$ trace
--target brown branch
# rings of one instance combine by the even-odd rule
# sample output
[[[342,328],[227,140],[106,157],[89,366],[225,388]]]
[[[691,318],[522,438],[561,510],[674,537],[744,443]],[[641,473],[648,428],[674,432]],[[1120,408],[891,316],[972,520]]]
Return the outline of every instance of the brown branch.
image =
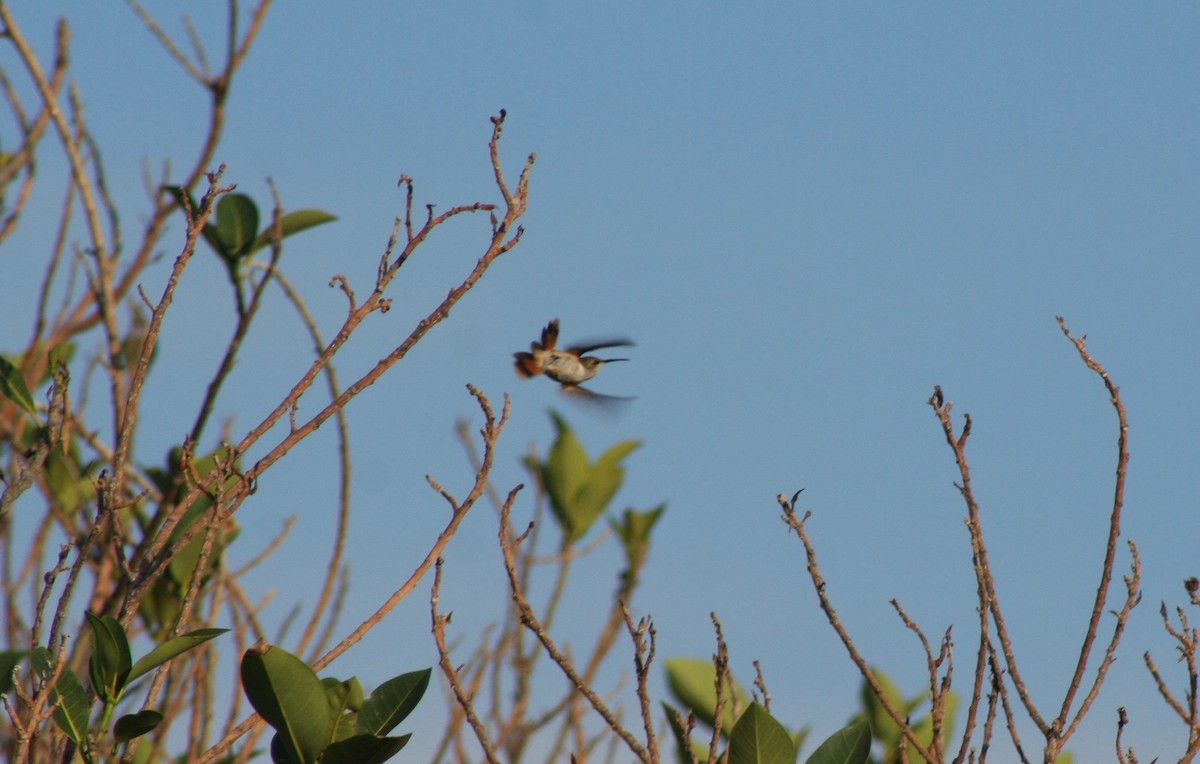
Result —
[[[727,702],[726,689],[732,687],[729,678],[729,655],[720,622],[714,612],[709,614],[714,626],[717,646],[717,650],[712,659],[714,670],[714,689],[715,695],[712,731],[710,736],[708,764],[716,764],[720,755],[720,746],[725,708]],[[731,750],[727,747],[726,760]]]
[[[461,523],[484,491],[493,465],[496,444],[509,416],[510,402],[506,395],[501,417],[497,420],[486,395],[469,384],[468,389],[478,402],[485,416],[485,424],[481,431],[485,446],[483,463],[471,491],[460,504],[431,478],[427,478],[436,491],[446,499],[453,509],[451,518],[426,555],[409,577],[380,607],[333,648],[309,665],[315,671],[319,671],[359,641],[414,590],[426,573],[435,563],[456,533]],[[263,723],[256,713],[242,722],[213,747],[209,748],[196,764],[206,764],[222,754],[236,739]]]
[[[474,732],[488,762],[492,764],[500,764],[500,760],[484,725],[476,713],[473,702],[474,692],[468,692],[462,686],[458,671],[451,662],[449,650],[446,643],[445,630],[452,616],[439,614],[438,606],[443,560],[437,558],[433,584],[431,588],[431,601],[432,629],[439,658],[439,665],[462,712]],[[516,490],[510,493],[510,500],[516,497]]]
[[[970,415],[965,415],[962,432],[956,437],[950,414],[954,404],[945,401],[941,389],[936,387],[930,404],[942,427],[947,443],[952,449],[961,480],[957,487],[967,507],[967,526],[972,548],[972,556],[980,607],[988,609],[994,622],[1004,660],[1018,697],[1032,720],[1042,734],[1050,739],[1052,730],[1037,708],[1020,673],[1007,624],[1002,613],[982,529],[980,508],[974,495],[970,467],[965,450],[972,423]],[[986,628],[985,620],[981,618],[981,628]]]
[[[338,411],[335,418],[338,443],[339,493],[337,522],[331,558],[327,566],[327,575],[308,624],[297,645],[297,652],[302,653],[311,639],[333,596],[337,578],[341,570],[349,524],[352,463],[350,457],[349,426],[347,414],[344,409]],[[299,315],[314,344],[315,352],[319,354],[325,343],[315,319],[302,298],[281,271],[274,269],[274,280],[280,287]],[[336,398],[342,391],[335,366],[331,364],[326,367],[325,372],[330,398]],[[313,647],[318,651],[326,649],[323,637]],[[476,464],[474,471],[479,471]]]
[[[1162,603],[1159,609],[1164,628],[1176,643],[1176,650],[1180,655],[1180,661],[1186,665],[1187,687],[1185,694],[1186,706],[1171,691],[1149,652],[1144,653],[1144,661],[1154,680],[1160,695],[1188,727],[1188,754],[1180,761],[1191,761],[1200,751],[1200,716],[1198,710],[1197,690],[1200,683],[1197,654],[1200,649],[1200,629],[1192,627],[1185,611],[1180,605],[1175,608],[1180,625],[1178,629],[1172,625],[1166,605]],[[1194,578],[1185,583],[1195,604],[1195,593],[1191,589]]]
[[[631,614],[624,602],[621,602],[621,613],[634,647],[634,656],[636,687],[636,693],[643,722],[643,728],[646,736],[648,752],[652,761],[658,761],[657,735],[654,726],[654,717],[649,689],[650,672],[656,653],[656,631],[650,617],[641,618],[635,625]]]
[[[507,501],[501,512],[499,539],[510,590],[522,624],[536,637],[552,660],[570,680],[575,689],[583,695],[611,729],[622,739],[633,754],[644,764],[651,764],[650,752],[622,725],[614,713],[576,671],[572,662],[559,648],[544,628],[524,594],[524,587],[517,571],[517,550],[524,536],[513,538],[509,519],[511,503]]]
[[[932,753],[917,737],[904,713],[893,704],[850,635],[842,623],[827,594],[826,584],[817,561],[815,549],[807,532],[806,523],[811,516],[811,512],[806,512],[803,518],[798,517],[795,507],[799,491],[790,500],[781,494],[776,498],[782,509],[784,522],[796,532],[805,549],[808,573],[818,597],[820,607],[856,666],[885,710],[917,752],[927,760],[934,760]]]
[[[519,192],[505,214],[506,225],[494,234],[486,251],[466,278],[430,313],[419,323],[402,343],[308,421],[294,428],[273,448],[246,472],[243,482],[231,492],[223,517],[231,516],[255,489],[259,476],[402,359],[431,329],[447,317],[450,311],[484,274],[497,257],[512,249],[519,241],[523,232],[519,226],[511,237],[506,233],[524,211],[528,176],[534,159],[532,154],[522,172]],[[438,227],[454,216],[467,212],[489,209],[490,205],[476,204],[457,207],[441,215],[431,218],[390,267],[386,276],[363,304],[351,312],[339,331],[284,398],[261,422],[245,435],[235,449],[243,454],[290,412],[362,321],[377,310],[386,310],[388,303],[383,290],[407,257]],[[166,523],[160,528],[141,554],[141,572],[124,603],[122,612],[133,612],[152,581],[171,556],[167,544],[172,524]],[[198,496],[194,487],[180,502],[185,507]],[[493,129],[492,146],[498,141],[500,131],[498,125]]]
[[[934,656],[929,641],[917,623],[913,621],[896,599],[892,599],[891,604],[907,628],[917,636],[926,658],[926,666],[930,690],[931,710],[931,737],[930,750],[937,756],[936,761],[942,761],[943,731],[946,699],[951,686],[952,672],[953,666],[951,628],[948,627],[941,641],[938,656]],[[945,675],[941,674],[941,667],[944,662],[948,666]]]
[[[1080,687],[1106,605],[1116,560],[1124,498],[1126,474],[1129,459],[1127,414],[1119,390],[1104,367],[1092,358],[1086,348],[1086,338],[1073,338],[1061,315],[1057,320],[1064,336],[1074,344],[1084,364],[1102,379],[1118,420],[1117,454],[1113,495],[1105,555],[1095,599],[1076,667],[1054,726],[1061,734],[1060,740],[1064,743],[1077,727],[1097,694],[1115,657],[1115,653],[1130,613],[1140,600],[1140,564],[1133,546],[1133,578],[1127,578],[1127,595],[1125,604],[1117,614],[1117,621],[1107,649],[1097,669],[1093,684],[1069,726],[1064,730],[1073,700]]]

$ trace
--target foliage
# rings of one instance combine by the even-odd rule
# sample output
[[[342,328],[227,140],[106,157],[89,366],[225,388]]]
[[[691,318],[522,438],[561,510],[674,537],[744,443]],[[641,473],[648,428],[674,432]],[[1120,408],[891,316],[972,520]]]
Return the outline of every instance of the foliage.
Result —
[[[545,487],[554,516],[564,531],[564,543],[572,544],[587,534],[617,492],[624,478],[621,462],[641,444],[635,441],[627,441],[614,445],[593,463],[568,424],[558,413],[552,412],[551,416],[557,431],[557,437],[545,462],[530,464]]]
[[[453,520],[406,581],[364,624],[342,633],[337,619],[347,590],[343,556],[351,505],[343,489],[322,583],[306,600],[306,620],[296,634],[266,634],[261,609],[241,584],[248,571],[269,562],[287,532],[260,550],[246,549],[237,515],[258,491],[260,479],[324,423],[333,421],[341,458],[329,461],[333,479],[349,486],[349,431],[345,410],[363,390],[393,368],[464,298],[495,261],[520,243],[533,155],[512,186],[506,180],[498,150],[505,114],[493,116],[486,154],[500,203],[472,202],[415,214],[415,180],[404,175],[401,213],[379,232],[385,247],[366,260],[373,277],[360,301],[349,277],[332,277],[349,308],[328,341],[286,275],[289,249],[310,229],[337,220],[322,209],[285,210],[279,188],[269,205],[229,185],[216,158],[231,119],[229,96],[269,14],[270,0],[261,0],[248,12],[230,3],[224,31],[210,42],[185,21],[177,39],[134,1],[131,15],[195,84],[208,119],[198,120],[197,151],[178,145],[195,163],[162,172],[143,208],[114,196],[105,178],[101,145],[84,120],[82,93],[70,83],[70,25],[63,19],[48,52],[29,45],[16,11],[0,1],[0,42],[21,64],[4,75],[3,101],[18,142],[0,157],[0,246],[26,221],[47,265],[44,283],[34,288],[28,339],[8,332],[0,359],[0,595],[6,616],[0,663],[0,754],[6,761],[214,761],[250,757],[269,720],[277,731],[271,754],[285,761],[384,761],[408,741],[388,734],[417,704],[429,679],[429,671],[389,679],[364,699],[356,680],[315,680],[316,672],[357,643],[419,584],[477,499],[454,503]],[[138,435],[162,426],[145,413],[159,347],[178,342],[178,322],[167,321],[179,283],[191,278],[196,248],[211,248],[224,265],[232,288],[232,334],[196,355],[219,358],[210,368],[189,370],[205,383],[186,413],[194,422],[176,447],[156,453]],[[378,363],[343,387],[333,368],[340,352],[367,318],[390,309],[389,288],[408,259],[444,226],[478,212],[487,216],[477,259],[396,344],[383,348]],[[228,404],[232,372],[265,315],[264,299],[278,289],[317,348],[307,370],[261,387],[286,391],[242,427],[229,423],[217,434],[209,423]],[[66,160],[64,203],[55,220],[43,213],[28,215],[33,186],[47,181],[48,156],[60,151]],[[241,652],[244,690],[265,717],[246,713],[238,696],[219,698],[217,676]],[[482,492],[501,429],[485,395],[471,387],[488,423],[483,437],[489,455],[476,480]],[[236,545],[246,566],[231,568],[230,548]],[[217,57],[205,49],[213,42],[228,48]],[[289,684],[289,693],[272,694],[279,680]],[[18,316],[11,311],[6,326],[17,328]],[[304,697],[322,702],[296,709]]]
[[[412,734],[389,737],[388,733],[412,712],[428,687],[431,670],[403,674],[385,682],[366,699],[356,677],[343,681],[331,678],[321,679],[302,660],[280,648],[265,645],[250,649],[242,657],[241,674],[243,688],[252,705],[276,731],[269,748],[275,764],[314,764],[318,762],[358,762],[373,764],[392,758],[408,741]]]
[[[245,14],[231,2],[218,57],[189,23],[176,39],[134,1],[132,11],[191,81],[208,112],[193,163],[155,179],[145,209],[114,199],[104,178],[101,147],[84,120],[82,97],[70,83],[70,26],[60,23],[51,51],[38,55],[8,4],[0,1],[0,42],[22,65],[5,75],[2,95],[18,142],[0,153],[0,246],[22,223],[33,220],[47,266],[25,340],[14,329],[0,353],[0,596],[6,616],[0,662],[0,751],[7,762],[223,762],[253,758],[268,727],[273,762],[384,762],[405,747],[412,733],[390,735],[424,697],[433,669],[384,680],[368,697],[357,680],[318,676],[416,590],[432,569],[429,616],[450,717],[439,733],[438,761],[517,761],[533,755],[535,738],[553,762],[599,755],[654,764],[662,760],[660,730],[670,729],[679,761],[791,764],[798,758],[807,730],[791,731],[775,717],[761,667],[750,690],[734,681],[720,620],[712,615],[717,650],[712,659],[665,659],[667,684],[681,711],[653,696],[658,657],[654,621],[633,607],[665,504],[613,511],[636,440],[619,441],[593,460],[563,416],[551,412],[555,436],[546,453],[526,459],[535,495],[491,484],[497,446],[510,412],[467,384],[483,418],[478,438],[459,428],[475,475],[461,500],[429,477],[432,489],[451,509],[443,532],[425,548],[411,551],[412,573],[356,627],[344,630],[337,618],[346,596],[344,544],[351,517],[349,408],[360,393],[396,367],[522,237],[534,154],[526,160],[515,184],[507,182],[498,149],[507,114],[494,115],[486,153],[499,202],[470,202],[415,215],[415,180],[402,175],[403,209],[380,233],[384,254],[366,256],[373,278],[364,290],[339,273],[330,282],[346,300],[346,313],[328,340],[287,277],[286,249],[336,216],[315,207],[286,212],[278,188],[269,206],[227,183],[217,157],[230,116],[229,97],[271,7],[262,0]],[[954,644],[948,628],[932,642],[895,599],[891,605],[923,650],[929,690],[907,698],[860,650],[831,600],[796,493],[777,498],[786,530],[797,535],[821,611],[862,678],[861,709],[808,756],[810,764],[976,761],[1006,733],[1024,762],[1016,717],[1040,735],[1041,761],[1069,762],[1065,747],[1097,699],[1142,591],[1138,547],[1128,542],[1129,573],[1117,578],[1130,430],[1120,389],[1060,318],[1061,331],[1102,384],[1116,415],[1116,464],[1104,562],[1069,684],[1050,707],[1037,702],[1027,686],[999,604],[1006,593],[993,574],[967,450],[973,419],[955,417],[940,387],[928,402],[958,470],[976,586],[977,639],[968,692],[953,689]],[[248,550],[237,517],[259,492],[259,480],[325,423],[333,423],[339,452],[328,463],[341,489],[324,577],[296,633],[269,634],[241,579],[285,543],[286,532],[260,550]],[[194,424],[168,453],[153,452],[138,435],[159,425],[145,414],[158,347],[180,341],[166,318],[201,241],[223,262],[232,288],[232,334],[208,348],[218,354],[187,414]],[[334,363],[368,318],[391,309],[389,289],[410,257],[445,226],[474,213],[488,213],[474,265],[399,338],[378,349],[380,361],[343,386]],[[316,348],[307,369],[262,388],[286,390],[246,425],[213,433],[209,422],[226,404],[231,373],[262,320],[265,295],[278,288]],[[451,619],[439,602],[445,550],[480,499],[495,503],[506,595],[492,629],[450,640]],[[1200,722],[1196,702],[1200,637],[1183,605],[1159,611],[1190,689],[1179,699],[1148,652],[1145,666],[1187,735],[1183,761],[1200,756]],[[46,155],[60,150],[66,161],[58,219],[26,213]],[[558,610],[567,590],[597,605],[594,641],[588,647],[564,641]],[[609,582],[571,576],[576,561],[615,539],[624,563]],[[1130,719],[1122,707],[1115,729],[1119,762],[1138,761],[1121,736]],[[623,649],[633,680],[611,680],[602,671]],[[218,698],[216,678],[223,669],[240,680],[231,697]],[[1200,581],[1190,577],[1184,585],[1190,606],[1200,607]],[[236,543],[250,563],[232,569],[229,549]],[[514,526],[513,511],[532,519]],[[139,220],[134,235],[121,221]]]

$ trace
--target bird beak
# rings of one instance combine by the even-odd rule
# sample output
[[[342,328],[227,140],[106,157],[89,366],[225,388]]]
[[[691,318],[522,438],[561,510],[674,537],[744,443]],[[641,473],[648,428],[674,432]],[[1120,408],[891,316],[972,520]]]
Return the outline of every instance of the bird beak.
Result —
[[[625,361],[630,360],[626,358],[612,358],[610,359],[600,359],[603,363],[607,363]]]

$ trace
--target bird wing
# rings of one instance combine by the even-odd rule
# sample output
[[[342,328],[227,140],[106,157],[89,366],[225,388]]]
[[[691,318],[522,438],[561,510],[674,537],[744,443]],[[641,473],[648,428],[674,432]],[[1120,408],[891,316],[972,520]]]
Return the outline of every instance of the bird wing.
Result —
[[[566,394],[587,402],[605,405],[628,402],[636,398],[629,396],[618,396],[599,393],[583,387],[577,384],[567,383],[560,383],[562,392]]]
[[[585,354],[596,350],[613,347],[625,347],[634,346],[635,344],[632,340],[622,337],[608,339],[591,341],[573,346],[566,349],[569,352],[578,355]]]

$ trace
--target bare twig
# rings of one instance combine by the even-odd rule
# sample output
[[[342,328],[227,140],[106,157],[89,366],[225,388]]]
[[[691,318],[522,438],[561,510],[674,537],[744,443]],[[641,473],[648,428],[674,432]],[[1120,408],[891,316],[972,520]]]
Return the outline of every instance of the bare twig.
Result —
[[[1126,472],[1129,459],[1127,414],[1119,390],[1104,367],[1092,358],[1086,348],[1086,338],[1072,336],[1061,316],[1056,319],[1063,333],[1075,346],[1085,364],[1100,377],[1104,384],[1117,417],[1118,431],[1113,495],[1106,548],[1095,599],[1076,667],[1054,726],[1060,733],[1057,737],[1060,745],[1047,753],[1057,753],[1082,720],[1098,693],[1115,657],[1115,653],[1132,609],[1140,602],[1140,564],[1135,547],[1130,547],[1133,560],[1131,576],[1126,578],[1127,592],[1124,605],[1117,613],[1113,633],[1090,688],[1069,724],[1068,720],[1075,695],[1080,687],[1107,602],[1117,556],[1125,489]]]
[[[510,590],[522,624],[537,638],[553,661],[569,679],[576,690],[580,692],[614,732],[621,738],[632,753],[644,764],[651,764],[653,760],[648,749],[633,736],[621,723],[617,716],[584,680],[575,668],[572,662],[560,649],[544,628],[525,596],[524,585],[518,576],[516,552],[524,536],[513,537],[509,518],[511,506],[507,501],[501,512],[499,539]]]
[[[487,398],[475,387],[468,385],[468,389],[478,402],[485,416],[485,424],[481,431],[485,447],[483,462],[470,492],[462,502],[458,502],[429,477],[430,484],[451,505],[453,512],[447,525],[409,577],[377,610],[350,633],[337,645],[311,664],[313,671],[319,671],[355,644],[413,591],[441,555],[470,510],[483,494],[494,462],[496,444],[508,418],[510,403],[506,395],[501,416],[497,419]],[[205,764],[220,755],[238,738],[263,722],[259,716],[253,715],[241,723],[202,756],[196,764]]]
[[[439,665],[468,723],[474,732],[488,762],[492,764],[501,764],[484,725],[475,712],[473,700],[475,693],[469,693],[463,688],[458,671],[452,664],[445,637],[445,630],[452,616],[439,614],[438,604],[443,561],[440,557],[437,561],[431,595],[432,628],[439,657]],[[515,491],[510,494],[510,500],[516,496]]]
[[[801,491],[797,491],[790,500],[782,494],[776,498],[783,511],[783,520],[798,536],[805,548],[808,572],[818,597],[820,606],[851,658],[887,713],[898,726],[903,736],[921,756],[930,761],[935,760],[931,752],[917,737],[905,714],[893,704],[850,635],[842,623],[827,594],[826,584],[817,561],[815,549],[807,532],[806,524],[812,513],[807,511],[802,518],[797,515],[795,507]]]

